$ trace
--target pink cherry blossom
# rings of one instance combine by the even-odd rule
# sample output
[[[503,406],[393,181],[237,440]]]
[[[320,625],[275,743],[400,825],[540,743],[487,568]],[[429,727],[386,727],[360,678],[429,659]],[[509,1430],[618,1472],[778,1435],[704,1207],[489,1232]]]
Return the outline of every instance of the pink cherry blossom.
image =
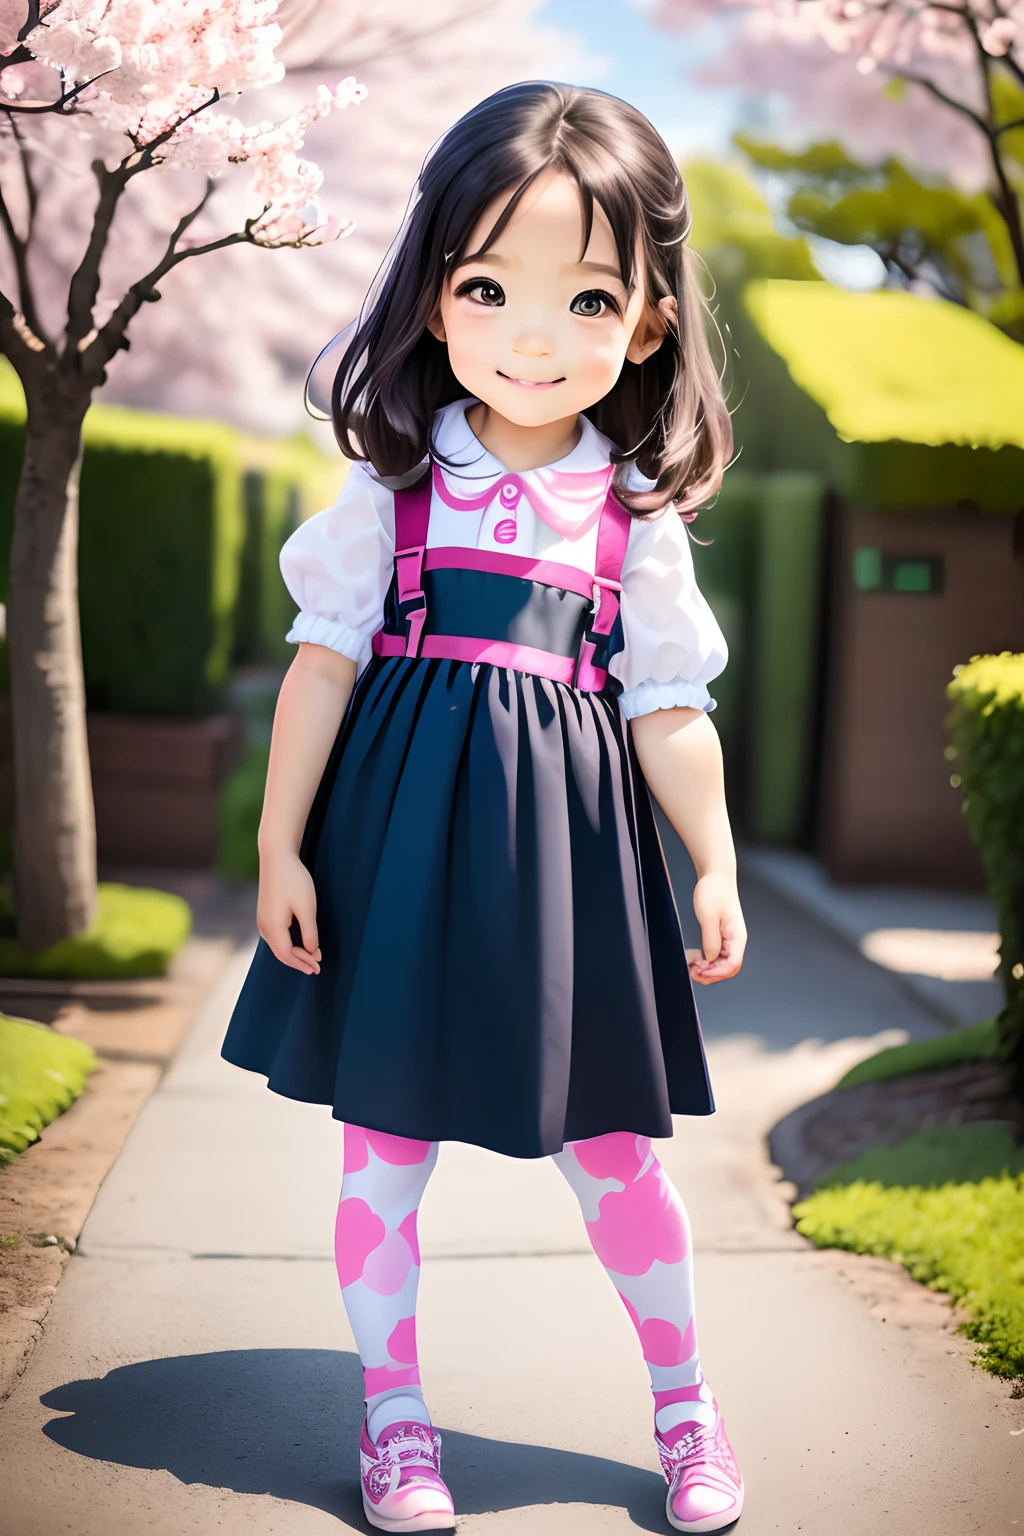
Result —
[[[992,185],[992,159],[987,139],[967,113],[984,118],[989,110],[985,74],[977,43],[990,59],[1009,59],[1015,71],[1023,68],[1024,0],[956,0],[933,6],[913,0],[659,0],[654,19],[670,29],[690,29],[714,15],[735,17],[724,51],[702,72],[706,81],[785,101],[786,107],[772,133],[783,140],[805,142],[813,137],[840,136],[854,157],[871,162],[896,155],[922,173],[945,175],[969,192]]]

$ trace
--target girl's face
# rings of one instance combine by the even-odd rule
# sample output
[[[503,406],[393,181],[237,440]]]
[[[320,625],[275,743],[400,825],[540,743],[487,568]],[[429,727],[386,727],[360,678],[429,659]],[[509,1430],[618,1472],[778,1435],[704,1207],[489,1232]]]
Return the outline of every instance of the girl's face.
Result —
[[[592,236],[582,257],[582,208],[577,184],[563,172],[547,171],[528,188],[504,231],[483,257],[466,259],[449,275],[430,329],[447,346],[454,375],[466,390],[509,421],[528,428],[574,417],[603,398],[617,381],[625,359],[640,363],[659,347],[668,321],[675,318],[675,300],[665,298],[654,311],[645,303],[643,269],[637,271],[634,291],[629,293],[620,270],[613,233],[605,212],[595,203]],[[507,202],[507,194],[495,200],[483,214],[470,242],[470,252],[480,247]]]

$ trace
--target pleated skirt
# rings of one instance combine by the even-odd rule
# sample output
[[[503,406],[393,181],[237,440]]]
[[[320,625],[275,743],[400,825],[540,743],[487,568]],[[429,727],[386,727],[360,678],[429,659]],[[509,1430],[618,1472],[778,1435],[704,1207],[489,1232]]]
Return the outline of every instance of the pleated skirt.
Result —
[[[705,1115],[714,1108],[680,926],[649,797],[616,699],[510,669],[447,660],[373,659],[357,684],[310,813],[301,854],[315,881],[321,971],[312,978],[280,963],[261,939],[232,1015],[222,1053],[229,1062],[264,1075],[273,1091],[298,1100],[330,1104],[336,1118],[410,1138],[466,1142],[518,1157],[546,1156],[571,1141],[623,1130],[654,1136],[671,1135],[671,1113]]]

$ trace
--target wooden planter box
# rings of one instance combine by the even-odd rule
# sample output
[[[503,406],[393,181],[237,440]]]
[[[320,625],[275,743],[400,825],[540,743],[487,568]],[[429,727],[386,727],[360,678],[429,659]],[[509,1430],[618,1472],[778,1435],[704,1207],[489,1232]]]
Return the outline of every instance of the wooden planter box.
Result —
[[[138,717],[92,713],[88,717],[88,736],[96,814],[99,863],[188,868],[208,867],[216,860],[219,794],[224,778],[241,754],[242,729],[239,717],[225,713],[197,718]]]

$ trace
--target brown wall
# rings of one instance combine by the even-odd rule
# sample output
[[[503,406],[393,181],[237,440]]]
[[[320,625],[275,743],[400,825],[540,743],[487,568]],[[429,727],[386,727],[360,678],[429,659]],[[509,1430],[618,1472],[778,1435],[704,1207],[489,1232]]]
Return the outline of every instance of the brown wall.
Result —
[[[835,878],[976,887],[984,883],[980,864],[960,809],[961,796],[949,783],[953,766],[943,755],[949,739],[944,723],[949,707],[943,692],[955,666],[975,654],[1024,649],[1024,560],[1014,550],[1014,519],[1008,515],[932,510],[876,514],[836,501],[828,598],[823,754],[819,828],[820,851]],[[943,557],[946,589],[940,594],[857,591],[853,579],[854,549],[873,547],[894,555]]]

